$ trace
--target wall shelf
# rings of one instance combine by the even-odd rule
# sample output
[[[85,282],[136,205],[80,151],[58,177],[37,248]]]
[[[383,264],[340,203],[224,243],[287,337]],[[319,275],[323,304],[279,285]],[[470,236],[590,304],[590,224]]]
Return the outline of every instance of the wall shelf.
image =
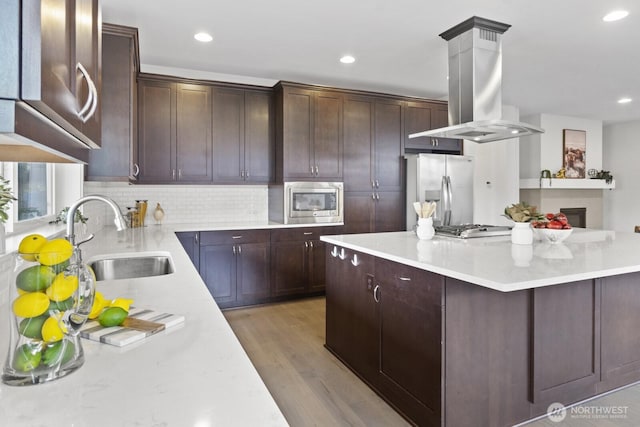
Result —
[[[556,189],[615,189],[615,179],[608,185],[605,180],[597,179],[554,179],[556,178],[548,179],[546,178],[541,181],[537,178],[531,179],[520,179],[520,189],[547,189],[551,190]]]

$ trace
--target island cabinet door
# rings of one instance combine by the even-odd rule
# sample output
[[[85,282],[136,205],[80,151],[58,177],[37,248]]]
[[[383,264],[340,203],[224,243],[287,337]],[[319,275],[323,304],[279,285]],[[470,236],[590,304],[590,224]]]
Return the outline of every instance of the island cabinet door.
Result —
[[[374,257],[332,245],[327,245],[326,254],[327,263],[326,292],[326,346],[365,381],[374,386],[378,372],[378,340],[377,305],[374,299]]]
[[[419,425],[440,425],[441,421],[442,341],[442,326],[444,278],[440,275],[378,258],[375,265],[376,285],[380,287],[376,295],[379,302],[379,389],[398,409]]]
[[[601,360],[602,382],[599,392],[604,392],[628,383],[640,380],[640,285],[640,273],[632,273],[602,278],[601,308]]]
[[[200,274],[214,299],[220,307],[226,307],[235,303],[237,294],[236,281],[236,257],[234,251],[234,245],[207,245],[200,247]]]
[[[572,403],[595,394],[600,375],[600,282],[596,280],[585,280],[564,284],[539,288],[533,290],[533,320],[532,325],[533,361],[532,394],[535,411],[539,410],[544,412],[549,404],[555,402]]]

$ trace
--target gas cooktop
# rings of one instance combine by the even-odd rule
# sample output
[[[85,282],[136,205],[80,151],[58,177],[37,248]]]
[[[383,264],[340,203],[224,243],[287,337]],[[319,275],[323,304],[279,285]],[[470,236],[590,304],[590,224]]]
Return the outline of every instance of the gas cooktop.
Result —
[[[462,224],[460,225],[434,226],[435,233],[439,235],[461,238],[471,238],[484,237],[509,235],[511,232],[511,227],[507,226],[499,226],[475,224]]]

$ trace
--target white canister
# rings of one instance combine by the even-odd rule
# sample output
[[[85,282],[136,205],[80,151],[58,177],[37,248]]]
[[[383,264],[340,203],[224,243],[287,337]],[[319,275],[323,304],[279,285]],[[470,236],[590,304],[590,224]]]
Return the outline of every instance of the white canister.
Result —
[[[529,222],[515,222],[513,228],[511,232],[511,240],[513,244],[530,245],[533,241],[533,230]]]
[[[427,240],[432,239],[435,233],[433,226],[433,220],[430,216],[429,218],[418,218],[418,225],[416,231],[418,238],[422,240]]]

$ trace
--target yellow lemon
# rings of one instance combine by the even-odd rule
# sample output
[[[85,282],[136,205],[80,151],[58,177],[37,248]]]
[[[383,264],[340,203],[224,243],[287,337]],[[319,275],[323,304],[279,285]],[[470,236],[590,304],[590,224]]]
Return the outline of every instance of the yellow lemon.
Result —
[[[100,291],[95,292],[94,300],[90,314],[88,315],[89,319],[94,319],[98,317],[104,308],[105,308],[109,305],[109,301],[105,299]]]
[[[59,322],[59,318],[62,314],[58,316],[52,316],[45,320],[41,331],[43,340],[50,343],[60,341],[64,336],[65,330],[61,327]]]
[[[73,275],[65,276],[65,273],[59,273],[54,279],[52,284],[46,290],[46,296],[53,301],[58,302],[66,300],[72,296],[78,287],[78,277]]]
[[[41,292],[29,292],[17,297],[14,301],[12,307],[14,314],[19,317],[28,318],[40,316],[48,310],[50,302],[48,296]]]
[[[119,307],[128,312],[131,304],[134,303],[132,299],[121,298],[117,298],[113,300],[112,300],[110,304],[108,305],[111,307]]]
[[[22,239],[19,245],[18,252],[22,258],[28,261],[36,261],[35,257],[39,252],[43,245],[49,241],[45,237],[39,234],[30,234]]]
[[[59,238],[47,242],[41,247],[39,252],[35,257],[41,264],[51,266],[62,263],[69,259],[73,252],[73,247],[70,242],[63,238]]]

